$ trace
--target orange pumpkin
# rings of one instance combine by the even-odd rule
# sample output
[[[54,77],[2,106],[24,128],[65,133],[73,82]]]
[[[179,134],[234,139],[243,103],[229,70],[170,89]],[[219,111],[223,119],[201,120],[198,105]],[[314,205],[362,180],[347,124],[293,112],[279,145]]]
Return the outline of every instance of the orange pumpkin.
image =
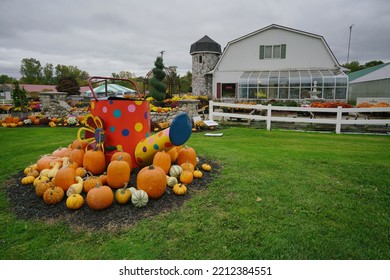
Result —
[[[152,165],[160,167],[164,170],[165,174],[168,174],[169,170],[171,166],[171,158],[169,154],[164,151],[158,151],[154,156]]]
[[[171,163],[175,162],[177,160],[178,154],[178,149],[177,151],[176,147],[174,147],[167,151],[168,154],[171,158]]]
[[[7,123],[12,123],[13,121],[13,116],[12,115],[8,115],[4,118],[4,122]]]
[[[63,167],[59,169],[54,178],[54,181],[55,185],[61,188],[65,191],[67,191],[69,187],[73,184],[77,182],[76,179],[76,173],[75,169],[72,168],[67,166],[63,166]]]
[[[59,157],[69,157],[71,152],[71,149],[67,147],[61,147],[52,152],[52,156]]]
[[[114,199],[114,195],[112,189],[108,186],[104,185],[102,186],[98,186],[90,190],[87,195],[86,198],[87,203],[90,208],[96,210],[100,210],[108,208],[113,203]]]
[[[104,152],[98,149],[91,149],[86,152],[85,153],[83,159],[83,167],[94,175],[102,174],[105,171],[106,167],[106,162]]]
[[[43,169],[48,169],[52,168],[51,163],[54,160],[59,158],[51,155],[45,155],[38,159],[37,164],[37,170],[40,171],[45,170]]]
[[[104,185],[100,177],[101,176],[95,176],[91,175],[93,176],[88,176],[85,180],[83,184],[83,191],[86,193],[90,192],[89,191],[97,186],[101,186]]]
[[[100,179],[102,183],[102,185],[107,185],[108,184],[107,181],[107,175],[105,171],[104,173],[99,176]]]
[[[63,189],[59,187],[53,186],[45,191],[43,195],[43,199],[45,203],[50,204],[56,204],[60,202],[63,199],[64,195],[64,191]]]
[[[165,193],[166,187],[166,175],[164,171],[161,167],[151,165],[145,167],[141,169],[137,175],[137,189],[145,191],[151,199],[156,199],[160,197]]]
[[[75,171],[79,166],[80,165],[76,162],[69,159],[66,163],[68,167],[73,168]]]
[[[178,155],[177,161],[178,165],[180,165],[186,162],[191,162],[195,167],[197,163],[197,158],[195,150],[191,147],[186,146],[188,147],[183,147],[180,151]]]
[[[130,175],[131,171],[130,165],[126,161],[122,160],[114,160],[109,163],[107,170],[107,181],[108,185],[112,188],[117,189],[124,187],[124,185],[128,183],[130,179]]]
[[[126,152],[122,151],[117,151],[112,155],[111,160],[112,161],[120,159],[128,163],[130,167],[131,170],[132,166],[132,159],[130,154]]]
[[[35,192],[37,196],[43,196],[46,190],[52,187],[54,187],[54,184],[50,181],[40,181],[40,182],[36,184],[35,188]]]
[[[27,118],[31,120],[31,121],[33,124],[36,119],[36,116],[34,115],[29,115]]]
[[[83,177],[85,177],[87,175],[87,171],[83,166],[82,168],[81,166],[77,168],[76,171],[76,176]]]
[[[176,149],[178,153],[179,153],[182,148],[182,145],[178,145],[180,146],[175,146]]]
[[[78,116],[77,117],[77,118],[80,124],[81,123],[82,123],[83,120],[84,122],[85,116],[81,115],[80,115]]]
[[[74,148],[70,153],[69,159],[74,162],[76,162],[78,166],[82,166],[83,164],[83,158],[85,153],[84,149],[78,148]]]
[[[80,149],[85,150],[86,146],[87,148],[88,142],[87,140],[80,140],[76,139],[71,143],[70,148],[75,149]]]
[[[187,170],[183,170],[181,174],[180,173],[180,177],[179,179],[181,183],[185,184],[189,185],[188,184],[192,183],[193,179],[193,173]]]
[[[16,124],[18,124],[18,123],[20,120],[20,118],[18,117],[13,117],[13,118],[12,122]]]
[[[193,164],[189,162],[184,162],[186,163],[183,163],[179,166],[181,166],[183,170],[185,170],[189,171],[193,173],[195,169],[194,165]]]

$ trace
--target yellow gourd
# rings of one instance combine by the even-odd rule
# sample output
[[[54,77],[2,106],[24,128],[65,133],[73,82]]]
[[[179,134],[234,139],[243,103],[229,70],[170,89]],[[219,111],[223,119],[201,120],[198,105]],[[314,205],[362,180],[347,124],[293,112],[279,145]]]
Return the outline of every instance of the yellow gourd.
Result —
[[[84,203],[84,198],[79,194],[73,194],[67,198],[66,203],[67,208],[72,209],[78,209],[82,207]]]
[[[173,192],[177,195],[185,195],[186,191],[187,193],[187,188],[185,184],[177,183],[179,184],[176,184],[173,188]]]
[[[201,165],[201,168],[205,171],[211,171],[212,168],[211,165],[205,163]]]
[[[35,178],[34,176],[26,176],[25,178],[24,176],[21,180],[21,183],[25,185],[30,184],[34,182]]]
[[[83,188],[83,181],[82,177],[78,176],[75,177],[77,183],[72,184],[68,189],[66,193],[68,197],[74,194],[80,194],[82,192]]]
[[[40,182],[47,182],[51,180],[46,176],[41,175],[36,178],[35,179],[33,183],[33,184],[35,188]]]
[[[131,192],[129,188],[127,188],[128,184],[126,183],[124,187],[116,190],[115,194],[115,198],[118,203],[121,204],[126,204],[131,198]]]
[[[62,163],[58,161],[59,162],[56,162],[53,168],[49,170],[49,171],[47,175],[47,177],[51,178],[50,179],[55,177],[60,168]]]
[[[40,173],[40,176],[43,176],[48,177],[48,173],[49,173],[51,169],[45,168],[47,169],[43,169]]]
[[[193,173],[193,177],[196,178],[202,178],[203,174],[200,170],[195,170]]]

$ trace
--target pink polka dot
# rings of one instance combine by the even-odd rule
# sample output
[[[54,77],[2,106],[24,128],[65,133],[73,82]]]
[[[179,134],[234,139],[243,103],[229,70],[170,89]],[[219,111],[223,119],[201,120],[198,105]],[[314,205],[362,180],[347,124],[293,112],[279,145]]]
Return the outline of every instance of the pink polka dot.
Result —
[[[128,111],[132,113],[133,111],[134,113],[136,109],[135,105],[132,104],[128,106]]]
[[[102,109],[103,113],[107,113],[107,109],[108,110],[106,106],[105,105]]]

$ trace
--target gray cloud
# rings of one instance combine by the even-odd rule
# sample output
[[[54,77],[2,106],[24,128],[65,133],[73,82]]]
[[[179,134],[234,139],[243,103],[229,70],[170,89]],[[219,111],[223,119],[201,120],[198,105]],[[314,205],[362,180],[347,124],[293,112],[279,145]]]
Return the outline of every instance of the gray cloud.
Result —
[[[229,41],[274,23],[324,36],[339,62],[346,63],[349,32],[349,26],[354,23],[350,53],[350,61],[357,60],[362,63],[372,60],[390,61],[390,53],[388,49],[390,41],[390,3],[386,0],[332,0],[324,1],[302,0],[291,1],[285,0],[212,0],[200,0],[193,2],[177,0],[110,1],[74,0],[65,1],[51,0],[1,0],[2,14],[0,18],[0,73],[19,78],[20,63],[23,58],[37,58],[43,66],[47,63],[71,65],[76,66],[92,75],[110,76],[112,72],[130,71],[138,75],[145,75],[153,66],[154,61],[160,51],[165,50],[164,59],[165,66],[176,66],[180,75],[191,70],[190,44],[207,35],[220,44],[223,49]]]

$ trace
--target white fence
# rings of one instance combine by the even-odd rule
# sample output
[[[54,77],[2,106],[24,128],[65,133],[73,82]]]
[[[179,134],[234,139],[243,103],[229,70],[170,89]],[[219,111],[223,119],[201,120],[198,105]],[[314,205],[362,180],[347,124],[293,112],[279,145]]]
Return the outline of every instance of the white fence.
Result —
[[[323,108],[301,107],[293,107],[265,105],[256,105],[229,103],[209,101],[209,120],[216,120],[215,117],[221,117],[254,120],[265,120],[267,130],[271,130],[271,122],[278,122],[305,123],[335,124],[335,133],[340,134],[342,125],[381,125],[386,126],[390,125],[390,118],[377,118],[373,119],[363,113],[371,113],[390,112],[390,107],[380,108],[344,108],[340,107],[336,108]],[[216,107],[221,108],[247,109],[252,110],[251,113],[246,114],[240,113],[234,113],[215,111]],[[325,113],[336,113],[323,118],[319,118],[318,115]],[[307,112],[309,116],[306,117],[298,115],[298,112]],[[285,116],[279,114],[278,116],[272,112],[285,112]],[[259,115],[253,114],[257,111],[263,113]]]
[[[11,99],[12,100],[8,99],[0,99],[0,105],[12,105],[13,104],[13,100]]]

